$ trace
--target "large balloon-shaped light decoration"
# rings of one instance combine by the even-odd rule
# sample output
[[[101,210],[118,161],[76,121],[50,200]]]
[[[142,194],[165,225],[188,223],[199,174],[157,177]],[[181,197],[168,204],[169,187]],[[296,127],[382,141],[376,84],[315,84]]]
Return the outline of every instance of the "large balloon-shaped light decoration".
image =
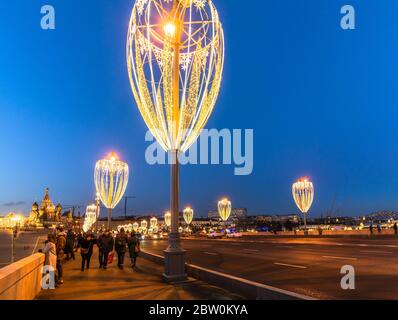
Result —
[[[170,227],[171,223],[171,213],[168,211],[167,211],[164,216],[164,221],[166,226],[169,227]]]
[[[231,205],[231,201],[229,201],[226,197],[218,202],[218,211],[221,218],[224,222],[228,220],[230,216],[232,207]]]
[[[193,219],[194,212],[192,208],[190,207],[186,207],[183,211],[183,215],[184,219],[188,226],[190,225]]]
[[[146,229],[147,229],[148,225],[148,222],[146,220],[142,220],[141,223],[141,228]]]
[[[83,231],[86,232],[87,232],[90,230],[97,220],[97,206],[95,204],[87,206],[85,216],[83,227]]]
[[[313,202],[314,194],[314,187],[312,182],[307,178],[299,178],[292,186],[292,194],[295,202],[297,206],[304,216],[304,223],[305,233],[307,234],[306,220],[306,216]]]
[[[133,9],[130,22],[127,43],[127,63],[131,86],[136,102],[146,124],[161,146],[167,151],[186,151],[194,143],[212,112],[217,99],[221,83],[224,58],[224,38],[222,26],[216,8],[211,0],[137,0]]]
[[[108,230],[110,227],[111,217],[112,211],[121,200],[127,187],[129,175],[129,168],[127,164],[119,159],[115,153],[110,153],[107,158],[98,161],[95,167],[94,178],[96,189],[100,199],[106,208],[108,208]]]
[[[156,226],[157,228],[158,219],[156,217],[152,217],[150,220],[150,225],[153,230]]]
[[[211,0],[136,0],[132,13],[128,31],[127,46],[127,65],[132,90],[136,103],[147,126],[164,150],[170,153],[171,165],[171,211],[172,215],[170,245],[165,254],[165,267],[171,259],[177,260],[180,266],[173,271],[166,269],[165,276],[174,279],[179,276],[186,277],[185,273],[184,252],[181,248],[178,231],[179,209],[179,186],[178,153],[187,151],[196,140],[207,122],[215,106],[220,89],[224,60],[224,37],[222,27],[217,10]],[[182,257],[177,259],[177,252]]]
[[[139,227],[139,224],[136,222],[133,223],[133,228],[134,232],[137,232]]]

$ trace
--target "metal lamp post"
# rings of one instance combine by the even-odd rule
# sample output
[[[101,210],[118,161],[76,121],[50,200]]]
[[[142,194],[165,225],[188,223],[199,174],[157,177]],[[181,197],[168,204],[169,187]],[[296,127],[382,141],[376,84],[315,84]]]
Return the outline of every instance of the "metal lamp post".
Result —
[[[314,196],[314,187],[312,182],[307,178],[300,178],[297,182],[293,183],[292,188],[292,192],[294,200],[296,204],[299,209],[303,214],[304,218],[304,234],[308,236],[307,223],[307,214],[312,204]]]
[[[172,216],[169,246],[165,252],[165,264],[164,279],[171,282],[186,279],[185,262],[185,252],[181,247],[178,229],[179,219],[179,166],[178,159],[179,153],[187,151],[199,136],[213,110],[220,90],[224,59],[224,38],[222,26],[216,8],[211,0],[137,0],[133,9],[129,26],[127,44],[127,62],[130,81],[135,100],[147,126],[160,145],[168,152],[171,163],[170,207]]]
[[[108,210],[108,216],[107,229],[110,229],[112,211],[121,200],[127,187],[129,175],[129,168],[127,164],[119,160],[116,154],[113,152],[109,154],[107,158],[100,160],[96,163],[94,174],[94,178],[97,194],[104,205]]]

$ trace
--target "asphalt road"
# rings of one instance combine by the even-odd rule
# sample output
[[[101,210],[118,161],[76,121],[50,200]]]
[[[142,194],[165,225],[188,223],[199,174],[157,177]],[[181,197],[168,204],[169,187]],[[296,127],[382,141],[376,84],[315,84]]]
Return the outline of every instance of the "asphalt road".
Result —
[[[45,233],[29,232],[20,232],[15,240],[14,245],[14,261],[17,261],[30,255],[35,252],[39,249],[43,247],[43,243],[45,239]],[[7,230],[0,230],[0,268],[4,267],[11,263],[12,249],[12,232]]]
[[[0,268],[3,267],[8,264],[11,260],[11,248],[12,242],[11,233],[8,231],[0,231]]]
[[[183,240],[182,245],[187,251],[187,262],[204,267],[287,290],[321,299],[398,299],[398,238],[375,237],[374,239],[360,238],[356,239],[348,238],[313,238],[309,239],[289,237],[264,237],[238,240],[209,240],[205,239],[191,240]],[[341,267],[348,264],[355,268],[355,290],[343,290],[340,285],[341,279],[344,275],[340,273]],[[157,241],[146,240],[142,242],[142,249],[162,255],[167,245],[167,240]]]

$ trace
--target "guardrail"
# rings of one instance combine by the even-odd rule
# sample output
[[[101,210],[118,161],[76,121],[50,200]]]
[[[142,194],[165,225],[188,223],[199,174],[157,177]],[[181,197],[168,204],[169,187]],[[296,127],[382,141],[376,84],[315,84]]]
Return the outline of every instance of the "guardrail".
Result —
[[[317,300],[317,299],[285,290],[263,284],[238,277],[224,273],[190,264],[186,264],[186,269],[188,276],[225,289],[229,291],[240,295],[248,299],[255,300]],[[156,254],[145,251],[141,251],[140,255],[142,257],[159,264],[164,264],[164,257]]]
[[[0,269],[0,300],[34,300],[41,290],[42,270],[45,258],[44,254],[39,253],[18,261],[12,264]]]

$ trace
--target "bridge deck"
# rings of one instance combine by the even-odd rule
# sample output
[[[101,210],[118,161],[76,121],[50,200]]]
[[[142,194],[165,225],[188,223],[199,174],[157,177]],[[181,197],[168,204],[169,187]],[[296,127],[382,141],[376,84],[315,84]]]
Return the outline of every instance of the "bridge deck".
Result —
[[[205,283],[201,281],[193,280],[183,284],[173,285],[167,284],[162,281],[162,275],[163,267],[147,260],[140,258],[137,259],[137,265],[134,270],[130,267],[128,253],[126,255],[124,271],[117,268],[116,256],[112,264],[108,266],[107,270],[98,269],[98,254],[96,250],[92,256],[90,269],[83,272],[80,270],[81,260],[80,254],[76,254],[76,261],[69,261],[64,264],[64,284],[54,290],[50,290],[42,291],[38,298],[40,300],[193,300],[220,299],[225,300],[242,298],[222,289]]]

